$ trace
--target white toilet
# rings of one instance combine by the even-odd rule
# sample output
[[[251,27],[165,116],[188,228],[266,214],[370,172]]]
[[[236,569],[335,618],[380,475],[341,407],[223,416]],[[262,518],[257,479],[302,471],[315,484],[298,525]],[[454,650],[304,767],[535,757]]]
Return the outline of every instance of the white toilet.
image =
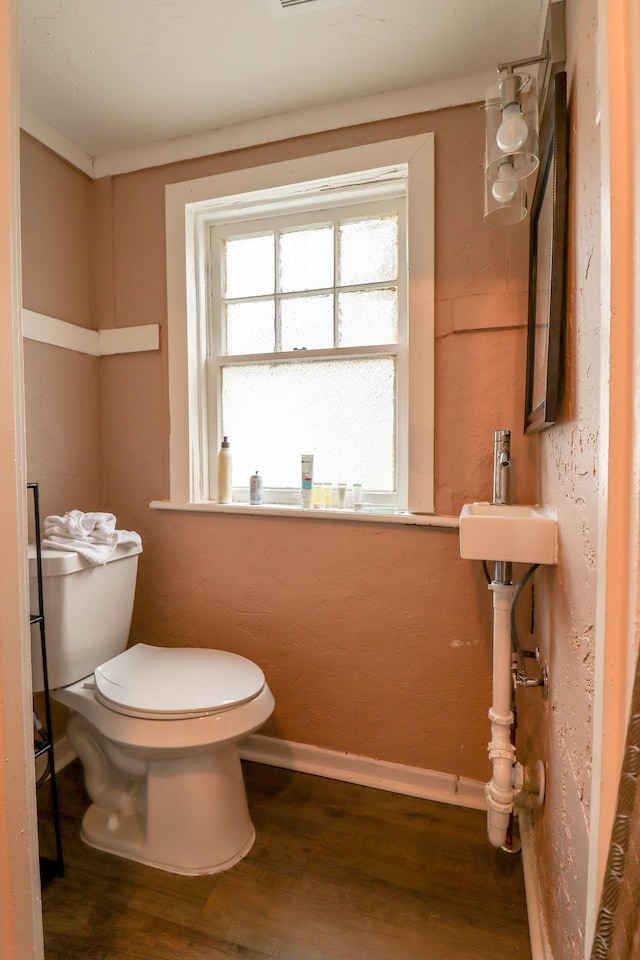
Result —
[[[48,676],[52,697],[72,709],[66,736],[83,764],[87,791],[92,801],[83,818],[82,837],[90,846],[169,871],[189,875],[216,873],[232,866],[248,852],[256,836],[248,809],[237,743],[263,725],[274,709],[274,699],[260,667],[241,656],[219,650],[188,648],[163,648],[140,644],[127,649],[140,547],[119,546],[106,564],[90,567],[75,553],[43,548],[42,561]],[[38,628],[31,637],[34,691],[44,689]],[[29,555],[32,597],[37,589],[35,548],[30,544]]]

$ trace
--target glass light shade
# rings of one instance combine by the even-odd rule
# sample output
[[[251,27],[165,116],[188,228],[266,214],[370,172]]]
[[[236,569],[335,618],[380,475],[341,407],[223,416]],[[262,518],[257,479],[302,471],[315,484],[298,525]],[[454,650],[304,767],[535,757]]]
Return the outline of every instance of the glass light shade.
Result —
[[[537,83],[530,75],[504,73],[487,93],[485,104],[486,119],[485,172],[488,179],[495,182],[501,179],[501,169],[507,157],[511,162],[513,171],[511,178],[515,180],[525,179],[538,168],[539,160]]]
[[[508,190],[504,200],[499,199],[494,188],[499,185],[497,181],[491,181],[484,177],[484,219],[486,223],[495,226],[508,226],[516,224],[525,218],[527,214],[527,202],[526,183],[523,179],[510,181]]]

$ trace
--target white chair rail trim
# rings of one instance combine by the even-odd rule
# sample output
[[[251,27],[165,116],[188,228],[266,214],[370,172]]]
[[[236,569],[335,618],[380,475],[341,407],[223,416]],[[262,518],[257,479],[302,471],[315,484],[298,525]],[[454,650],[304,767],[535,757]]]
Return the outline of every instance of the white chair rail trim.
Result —
[[[153,324],[129,327],[107,328],[98,331],[78,326],[56,318],[23,309],[22,313],[23,325],[23,336],[28,339],[97,357],[125,353],[159,350],[159,324]]]

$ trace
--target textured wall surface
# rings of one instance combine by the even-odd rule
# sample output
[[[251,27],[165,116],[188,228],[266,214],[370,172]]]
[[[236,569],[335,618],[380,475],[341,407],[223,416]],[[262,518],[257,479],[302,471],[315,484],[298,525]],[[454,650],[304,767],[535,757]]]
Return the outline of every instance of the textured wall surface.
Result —
[[[568,58],[567,63],[570,117],[570,176],[568,344],[568,380],[563,413],[560,422],[533,440],[538,480],[537,499],[557,510],[560,534],[560,556],[557,568],[536,573],[536,639],[550,668],[550,695],[547,703],[528,691],[519,696],[526,721],[528,760],[545,759],[549,789],[538,827],[538,846],[543,853],[540,865],[555,956],[572,960],[583,956],[588,872],[589,809],[591,785],[599,484],[603,482],[598,472],[598,446],[600,415],[600,353],[601,347],[600,294],[600,128],[596,126],[595,36],[597,23],[596,0],[569,0],[567,7]]]
[[[168,416],[164,226],[164,184],[245,166],[433,130],[436,144],[436,510],[455,515],[466,500],[490,498],[493,429],[511,427],[514,433],[514,496],[524,501],[533,495],[529,446],[522,435],[527,269],[527,224],[505,231],[485,227],[482,220],[483,113],[474,105],[270,145],[97,181],[92,191],[94,315],[100,327],[160,323],[161,351],[100,358],[99,363],[100,401],[94,429],[102,444],[86,452],[103,479],[103,490],[96,490],[98,505],[115,513],[122,527],[140,530],[146,547],[140,563],[132,639],[167,644],[218,646],[248,655],[262,665],[276,697],[276,712],[263,732],[294,741],[479,779],[490,776],[486,750],[491,679],[490,598],[479,566],[459,559],[456,531],[384,525],[151,511],[149,501],[168,497]],[[57,348],[41,347],[51,365],[51,412],[32,401],[28,428],[34,460],[43,448],[37,438],[57,410],[64,430],[74,432],[78,416],[69,410],[55,365],[70,362],[81,379],[87,358],[59,359]],[[68,460],[51,449],[40,479],[60,496],[60,509],[71,509],[73,494],[87,510],[85,481],[69,474]],[[52,280],[51,302],[56,304],[73,282],[72,270]],[[26,375],[33,398],[44,364],[30,357]],[[28,252],[33,239],[27,230],[23,241]],[[54,312],[39,300],[40,312]]]

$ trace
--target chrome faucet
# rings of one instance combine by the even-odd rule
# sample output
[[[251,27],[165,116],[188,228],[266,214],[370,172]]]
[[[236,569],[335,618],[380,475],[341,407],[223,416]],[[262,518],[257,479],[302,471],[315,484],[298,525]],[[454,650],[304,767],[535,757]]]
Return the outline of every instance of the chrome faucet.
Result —
[[[511,435],[509,430],[499,430],[494,432],[493,490],[492,497],[492,504],[508,504],[510,492],[510,469],[511,465],[510,444]]]
[[[510,430],[499,430],[494,432],[494,452],[492,505],[505,505],[509,503],[510,497],[510,472],[511,462],[510,443],[511,435]],[[496,561],[494,571],[494,582],[501,584],[510,584],[512,580],[512,563],[505,561]]]

